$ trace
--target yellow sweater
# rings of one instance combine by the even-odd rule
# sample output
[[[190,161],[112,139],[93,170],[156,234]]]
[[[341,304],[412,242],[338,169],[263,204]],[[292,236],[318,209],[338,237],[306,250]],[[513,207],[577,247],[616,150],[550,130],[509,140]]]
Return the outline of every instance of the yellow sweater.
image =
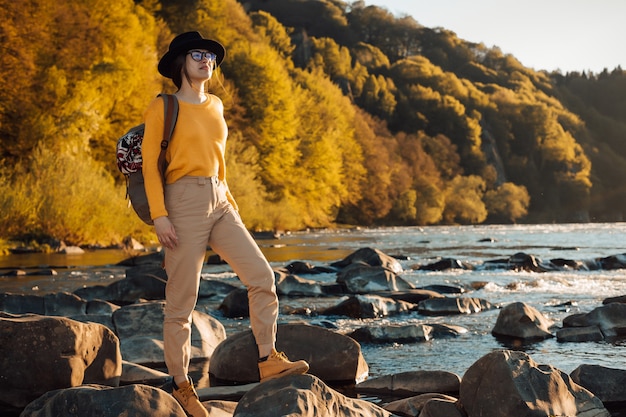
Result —
[[[179,114],[173,134],[166,152],[167,167],[165,177],[167,185],[173,183],[185,176],[216,176],[225,183],[225,160],[224,156],[228,130],[223,114],[223,104],[217,96],[209,94],[209,99],[203,104],[193,104],[179,100]],[[145,187],[152,219],[168,215],[164,201],[164,188],[157,164],[163,132],[164,118],[164,105],[163,98],[158,97],[149,105],[144,115],[145,129],[142,145],[142,162]],[[234,208],[239,209],[228,191],[227,196]]]

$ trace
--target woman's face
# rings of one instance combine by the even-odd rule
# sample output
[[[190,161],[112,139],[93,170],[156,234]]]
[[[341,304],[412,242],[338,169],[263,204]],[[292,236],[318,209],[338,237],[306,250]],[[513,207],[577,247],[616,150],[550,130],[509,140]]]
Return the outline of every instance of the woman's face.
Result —
[[[211,78],[216,62],[216,55],[208,50],[200,49],[195,49],[187,52],[186,59],[186,67],[189,77],[193,79],[207,80]]]

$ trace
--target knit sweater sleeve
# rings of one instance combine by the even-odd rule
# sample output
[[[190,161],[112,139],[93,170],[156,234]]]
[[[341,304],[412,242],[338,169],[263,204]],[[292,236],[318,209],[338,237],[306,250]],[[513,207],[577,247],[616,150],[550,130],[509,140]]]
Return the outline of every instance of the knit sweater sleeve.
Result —
[[[144,178],[144,184],[149,205],[152,219],[168,215],[165,205],[163,180],[158,165],[158,158],[160,154],[164,123],[164,101],[160,98],[156,98],[148,107],[144,115],[145,129],[142,145],[142,170]]]

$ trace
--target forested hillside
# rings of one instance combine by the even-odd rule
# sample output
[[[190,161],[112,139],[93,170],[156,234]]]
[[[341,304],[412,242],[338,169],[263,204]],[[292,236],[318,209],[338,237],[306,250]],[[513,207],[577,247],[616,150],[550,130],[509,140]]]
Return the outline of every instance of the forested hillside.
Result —
[[[622,221],[626,205],[626,115],[626,73],[619,67],[599,74],[538,72],[524,67],[512,55],[461,39],[444,28],[425,28],[412,17],[391,15],[387,10],[357,2],[334,0],[140,0],[80,0],[24,2],[0,1],[0,71],[5,86],[0,92],[0,239],[53,238],[77,244],[116,242],[128,234],[149,236],[150,229],[139,222],[127,206],[123,176],[116,171],[114,149],[118,137],[141,120],[144,108],[161,91],[174,91],[158,74],[155,66],[174,35],[194,29],[225,44],[227,56],[210,87],[225,103],[229,134],[227,153],[227,179],[249,229],[296,229],[337,224],[386,225],[476,224],[490,222]]]

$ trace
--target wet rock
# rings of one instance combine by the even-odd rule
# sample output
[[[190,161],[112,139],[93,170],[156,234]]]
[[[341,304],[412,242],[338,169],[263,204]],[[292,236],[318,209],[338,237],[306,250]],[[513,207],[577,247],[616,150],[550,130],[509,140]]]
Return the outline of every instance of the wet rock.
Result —
[[[1,377],[0,403],[23,407],[48,391],[92,383],[114,386],[118,385],[122,367],[118,338],[106,327],[93,323],[82,323],[62,317],[49,317],[34,315],[29,315],[21,317],[0,318],[0,361]]]
[[[354,318],[370,318],[383,317],[405,313],[416,309],[417,305],[383,297],[371,295],[357,295],[349,297],[335,306],[326,309],[320,312],[320,314],[327,315],[335,315],[346,316]]]
[[[377,249],[367,248],[361,248],[340,261],[331,264],[332,267],[342,269],[351,264],[358,263],[364,263],[371,266],[377,266],[382,267],[399,275],[404,270],[398,260],[388,255]]]
[[[164,302],[155,301],[125,306],[113,313],[113,320],[120,343],[123,359],[138,364],[158,364],[163,363],[163,347],[162,342],[163,338]],[[222,324],[216,319],[207,314],[194,310],[192,314],[191,339],[192,350],[191,351],[191,359],[205,359],[210,358],[216,346],[226,338],[226,333]]]
[[[164,259],[164,252],[155,252],[153,253],[145,254],[137,256],[133,256],[126,259],[122,261],[117,264],[119,266],[130,266],[149,265],[162,266]]]
[[[585,314],[576,314],[565,318],[563,321],[563,327],[580,327],[597,326],[603,334],[605,338],[609,338],[624,335],[626,335],[626,304],[620,303],[611,303],[596,308],[590,312]]]
[[[329,387],[321,380],[312,375],[299,375],[295,376],[289,376],[268,381],[258,385],[243,396],[235,409],[233,416],[240,417],[304,416],[327,417],[361,417],[365,416],[372,417],[390,417],[391,414],[378,406],[364,400],[350,398],[343,395]]]
[[[395,300],[404,301],[413,304],[417,304],[421,301],[434,298],[442,298],[445,296],[438,292],[428,289],[407,289],[409,290],[393,291],[381,291],[370,293],[372,295],[376,295],[388,298]]]
[[[432,327],[422,324],[409,324],[405,325],[382,325],[363,327],[357,329],[346,335],[361,343],[404,343],[425,342],[431,340]]]
[[[288,296],[318,296],[325,295],[320,282],[304,279],[295,275],[289,274],[278,274],[278,278],[276,284],[278,294]]]
[[[123,387],[114,388],[96,385],[89,385],[52,391],[48,392],[28,405],[22,413],[20,417],[76,416],[120,417],[125,416],[176,417],[185,415],[183,410],[175,399],[165,391],[149,386],[136,384]]]
[[[333,273],[338,271],[334,268],[330,268],[322,266],[315,266],[307,262],[296,261],[289,264],[284,267],[287,273],[292,274],[299,274],[303,275],[308,274],[312,274]]]
[[[517,302],[506,305],[500,312],[492,332],[493,336],[501,336],[525,340],[544,339],[552,337],[550,328],[554,323],[533,307],[521,302]]]
[[[622,269],[626,268],[626,254],[617,254],[619,255],[614,255],[602,258],[595,259],[600,265],[602,270],[613,270]]]
[[[161,269],[150,266],[143,266],[136,269],[127,274],[126,278],[114,282],[106,286],[92,286],[78,289],[73,293],[87,301],[99,299],[122,305],[134,303],[140,300],[163,300],[165,296],[166,279],[161,276],[156,275],[155,272],[163,273]]]
[[[29,295],[6,293],[2,293],[0,296],[0,311],[12,314],[27,314],[29,313],[41,315],[45,314],[44,298],[36,295]]]
[[[392,270],[379,266],[371,266],[364,263],[354,263],[341,270],[337,275],[337,282],[345,287],[347,293],[358,294],[363,294],[375,291],[396,291],[412,289],[415,287],[412,284],[397,275]]]
[[[171,378],[168,374],[157,370],[127,361],[122,361],[122,373],[120,379],[120,385],[143,384],[154,386],[160,386],[166,384]]]
[[[600,341],[604,339],[604,336],[599,327],[595,326],[587,326],[585,327],[568,327],[557,330],[556,335],[558,342],[581,342]]]
[[[241,286],[231,284],[218,279],[209,279],[203,278],[200,280],[199,291],[199,298],[223,297],[227,295],[232,291],[236,289],[241,288]]]
[[[605,367],[597,365],[579,365],[570,375],[574,382],[590,391],[600,399],[604,403],[622,403],[626,402],[626,370]]]
[[[459,409],[458,402],[451,400],[435,398],[425,404],[422,410],[419,415],[421,417],[466,417]]]
[[[497,308],[484,299],[465,297],[458,298],[448,297],[443,298],[437,298],[421,301],[418,305],[418,310],[421,314],[428,315],[442,315],[469,314],[478,313],[482,311],[489,310]]]
[[[461,382],[459,402],[468,416],[480,416],[478,415],[529,417],[540,415],[611,417],[602,402],[589,391],[575,383],[568,375],[549,365],[538,365],[524,352],[505,350],[498,350],[483,356],[466,371]]]
[[[50,316],[61,316],[82,315],[86,314],[87,302],[74,294],[72,294],[65,292],[48,294],[44,295],[44,314]]]
[[[410,371],[391,375],[388,375],[363,381],[355,386],[356,391],[362,393],[388,394],[412,396],[419,394],[431,393],[450,394],[458,394],[461,382],[461,378],[457,375],[453,373],[445,371]]]
[[[462,294],[466,292],[466,289],[460,286],[455,285],[434,284],[425,286],[419,288],[425,290],[432,291],[436,292],[440,294]]]
[[[279,324],[277,334],[277,350],[284,351],[290,360],[306,360],[310,366],[309,373],[327,382],[343,382],[354,383],[365,378],[368,372],[368,367],[362,355],[359,344],[350,338],[330,330],[304,324]],[[216,348],[211,358],[209,369],[210,375],[218,381],[230,383],[247,383],[259,381],[259,376],[257,363],[258,357],[257,347],[251,331],[247,330],[230,336]]]
[[[626,295],[620,295],[622,296],[610,297],[603,300],[602,304],[609,304],[614,302],[621,303],[626,303]]]
[[[222,301],[218,309],[220,311],[228,318],[249,317],[249,307],[248,292],[246,288],[237,288],[229,293]]]
[[[434,271],[442,271],[452,269],[473,270],[474,268],[472,265],[455,259],[449,258],[445,258],[430,264],[424,265],[419,267],[419,270]]]
[[[445,394],[433,393],[427,393],[398,400],[391,402],[384,406],[385,409],[397,415],[404,416],[419,416],[426,403],[434,399],[440,399],[452,402],[456,402],[457,398]],[[445,417],[449,414],[438,414]]]

